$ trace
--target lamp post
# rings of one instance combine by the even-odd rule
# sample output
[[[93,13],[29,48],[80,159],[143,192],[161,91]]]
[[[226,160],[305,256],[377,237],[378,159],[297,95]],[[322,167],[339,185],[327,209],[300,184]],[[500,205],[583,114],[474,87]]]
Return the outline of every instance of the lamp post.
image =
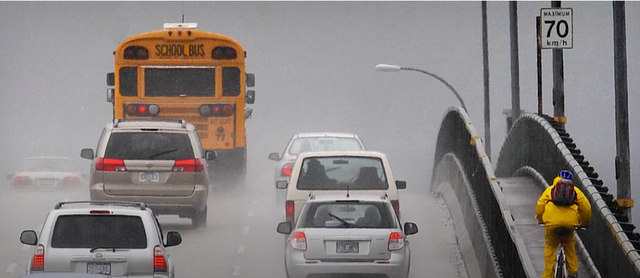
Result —
[[[465,112],[468,111],[462,99],[456,90],[446,81],[440,77],[432,73],[419,69],[414,68],[402,67],[394,65],[383,64],[379,64],[375,67],[377,71],[389,72],[408,71],[413,71],[420,72],[427,75],[431,76],[443,83],[453,92],[460,103]]]

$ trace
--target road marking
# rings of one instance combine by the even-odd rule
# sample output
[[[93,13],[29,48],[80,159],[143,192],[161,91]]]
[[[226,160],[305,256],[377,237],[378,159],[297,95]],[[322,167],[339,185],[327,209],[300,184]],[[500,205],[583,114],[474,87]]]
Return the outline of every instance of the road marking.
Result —
[[[17,266],[17,263],[11,263],[7,269],[6,272],[7,273],[9,274],[12,273]]]
[[[249,232],[249,226],[244,226],[243,229],[242,233],[244,234],[248,234]]]
[[[243,254],[245,250],[245,249],[244,245],[240,245],[238,248],[237,253],[239,254]]]
[[[248,213],[248,217],[253,217],[254,214],[253,211],[249,211]]]
[[[233,269],[233,275],[234,277],[238,276],[240,269],[240,267],[238,266],[234,266]]]

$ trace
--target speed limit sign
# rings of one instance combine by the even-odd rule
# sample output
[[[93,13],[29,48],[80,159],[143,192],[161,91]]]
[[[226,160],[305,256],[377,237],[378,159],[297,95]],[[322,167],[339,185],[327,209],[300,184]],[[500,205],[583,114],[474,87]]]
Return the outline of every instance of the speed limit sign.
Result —
[[[544,49],[569,49],[573,48],[573,24],[572,26],[573,13],[572,8],[542,8],[540,11],[540,30],[542,39],[542,43],[541,47]]]

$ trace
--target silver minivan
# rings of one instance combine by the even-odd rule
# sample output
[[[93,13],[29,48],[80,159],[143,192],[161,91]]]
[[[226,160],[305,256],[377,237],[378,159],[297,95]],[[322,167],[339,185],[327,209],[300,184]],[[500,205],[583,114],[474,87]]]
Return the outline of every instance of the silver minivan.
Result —
[[[21,233],[20,240],[23,244],[31,245],[36,247],[27,264],[27,274],[55,272],[70,272],[105,275],[113,277],[160,277],[173,278],[175,271],[174,263],[166,248],[178,245],[182,242],[181,234],[174,231],[168,232],[165,237],[157,220],[152,211],[143,203],[84,201],[59,202],[47,216],[39,235],[33,230],[26,230]]]

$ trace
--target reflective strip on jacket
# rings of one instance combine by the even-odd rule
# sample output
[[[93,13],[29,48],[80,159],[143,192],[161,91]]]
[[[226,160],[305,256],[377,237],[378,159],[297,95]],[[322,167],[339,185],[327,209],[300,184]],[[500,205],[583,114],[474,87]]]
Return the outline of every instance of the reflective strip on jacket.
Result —
[[[547,226],[577,226],[580,224],[584,226],[588,225],[590,223],[592,214],[591,206],[587,198],[577,186],[574,187],[577,194],[576,203],[570,206],[559,206],[554,204],[551,200],[551,189],[563,178],[556,177],[551,186],[547,187],[538,200],[536,207],[536,218],[538,219],[538,223]]]

